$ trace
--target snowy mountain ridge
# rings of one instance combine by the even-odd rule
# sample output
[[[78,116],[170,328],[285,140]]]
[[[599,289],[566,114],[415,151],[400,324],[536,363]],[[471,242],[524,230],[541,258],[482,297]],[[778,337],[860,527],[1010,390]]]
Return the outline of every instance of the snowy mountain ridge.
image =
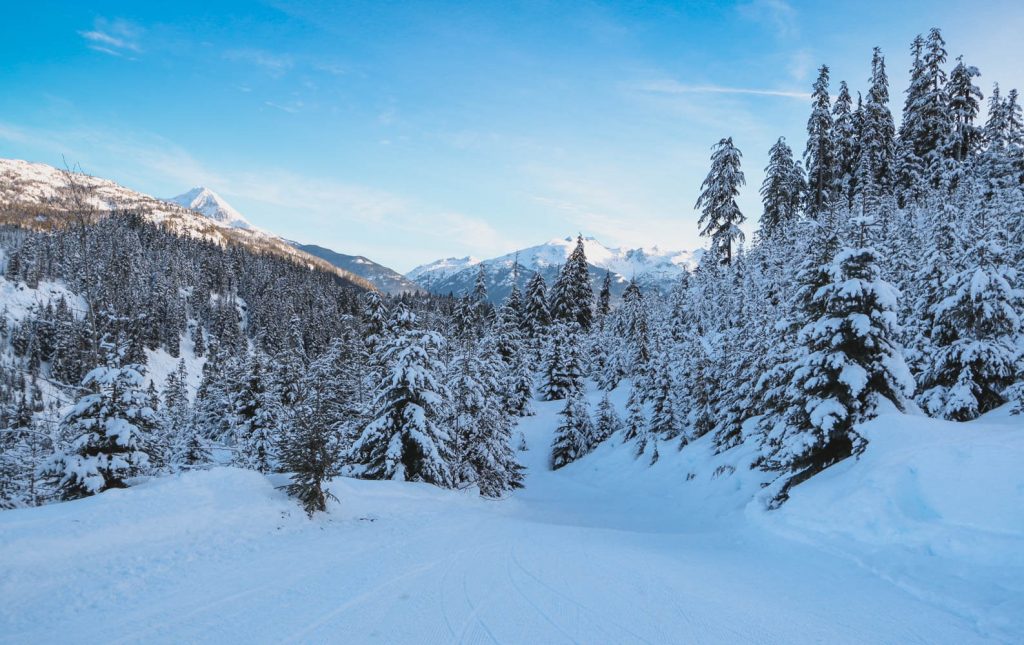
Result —
[[[541,272],[549,286],[576,245],[576,237],[568,236],[485,260],[470,257],[442,259],[413,268],[406,276],[427,290],[439,294],[453,293],[459,296],[472,290],[481,263],[484,267],[491,300],[498,302],[504,298],[511,286],[514,265],[518,262],[518,284],[521,289],[532,274]],[[702,251],[665,251],[656,246],[632,249],[607,246],[593,237],[583,237],[583,246],[596,287],[606,270],[612,272],[613,296],[618,296],[630,280],[635,278],[642,287],[667,293],[683,273],[694,268],[699,261]]]
[[[292,245],[301,250],[324,260],[337,267],[355,274],[373,283],[380,291],[392,295],[398,295],[408,293],[416,293],[422,291],[421,287],[401,274],[366,257],[343,254],[314,244],[303,244],[293,241],[289,241]]]
[[[116,211],[136,211],[149,221],[164,226],[179,235],[205,240],[222,246],[233,243],[264,253],[271,253],[335,274],[364,288],[371,288],[371,283],[355,274],[295,247],[281,237],[254,227],[224,200],[208,189],[195,189],[174,199],[194,195],[189,201],[207,209],[203,212],[177,202],[159,199],[123,186],[111,180],[82,173],[63,170],[46,164],[14,159],[0,159],[0,206],[7,207],[13,218],[23,220],[30,213],[33,225],[42,226],[49,220],[66,218],[68,214],[92,210],[89,216],[97,216]]]

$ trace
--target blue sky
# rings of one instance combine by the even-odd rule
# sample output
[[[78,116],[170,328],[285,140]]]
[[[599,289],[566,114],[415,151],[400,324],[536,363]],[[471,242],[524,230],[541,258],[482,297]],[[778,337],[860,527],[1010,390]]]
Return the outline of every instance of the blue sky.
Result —
[[[896,111],[902,103],[911,38],[935,25],[943,28],[951,58],[961,53],[982,70],[982,90],[1024,86],[1019,44],[1024,11],[1016,2],[879,1],[814,3],[779,0],[735,2],[517,3],[268,2],[264,3],[11,2],[0,25],[0,156],[60,164],[62,157],[92,173],[157,196],[172,196],[200,184],[218,191],[257,225],[291,238],[368,256],[403,271],[432,258],[472,254],[486,257],[581,231],[612,245],[689,249],[700,245],[693,207],[714,141],[730,135],[743,152],[748,185],[740,203],[753,226],[760,211],[757,192],[769,147],[780,134],[802,153],[809,91],[818,64],[825,62],[855,89],[864,87],[872,45],[882,47],[887,57]]]

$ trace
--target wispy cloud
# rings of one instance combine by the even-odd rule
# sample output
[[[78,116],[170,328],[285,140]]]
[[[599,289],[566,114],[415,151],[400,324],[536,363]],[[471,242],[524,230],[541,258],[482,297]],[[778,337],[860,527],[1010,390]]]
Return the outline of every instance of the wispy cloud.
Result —
[[[583,170],[562,168],[546,165],[528,167],[523,170],[533,180],[531,199],[552,212],[561,214],[573,228],[596,236],[603,241],[633,247],[649,246],[654,240],[668,248],[693,249],[699,244],[695,234],[696,228],[686,214],[686,206],[675,203],[667,204],[657,197],[647,193],[643,184],[635,182],[622,168],[590,168]],[[615,181],[608,180],[614,175]]]
[[[296,100],[286,103],[280,103],[272,101],[264,101],[265,105],[290,114],[294,114],[300,112],[304,106],[304,102]]]
[[[772,29],[777,37],[787,39],[794,38],[799,35],[798,17],[797,12],[786,0],[753,0],[737,6],[737,10],[742,17],[766,25]]]
[[[247,48],[229,50],[224,53],[224,58],[231,61],[249,64],[262,68],[272,75],[277,76],[283,75],[293,68],[295,64],[294,58],[286,54],[281,54],[259,49]]]
[[[673,80],[658,80],[637,84],[634,88],[640,91],[655,94],[667,94],[671,95],[688,94],[731,94],[784,97],[805,100],[810,98],[810,94],[805,91],[782,89],[748,88],[713,85],[689,85]]]
[[[141,27],[129,21],[119,18],[111,20],[101,17],[94,21],[93,29],[78,32],[86,42],[89,48],[109,55],[123,57],[142,51],[139,41],[144,32]]]

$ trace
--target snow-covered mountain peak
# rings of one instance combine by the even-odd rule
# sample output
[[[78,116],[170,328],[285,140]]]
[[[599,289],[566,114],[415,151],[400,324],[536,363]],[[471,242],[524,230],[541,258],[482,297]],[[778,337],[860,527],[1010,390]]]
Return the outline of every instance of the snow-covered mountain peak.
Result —
[[[217,223],[234,228],[249,229],[255,228],[244,216],[214,191],[206,187],[200,186],[194,188],[187,192],[170,199],[169,201],[198,212]]]
[[[554,238],[542,244],[518,250],[492,259],[480,260],[471,257],[443,259],[417,267],[407,274],[408,278],[430,291],[440,294],[464,294],[472,289],[476,279],[477,265],[482,264],[488,276],[489,296],[498,303],[506,296],[514,275],[521,286],[534,273],[541,273],[550,284],[575,248],[577,236],[571,235],[563,238]],[[701,251],[665,251],[656,246],[628,249],[607,246],[594,237],[586,236],[583,240],[585,254],[596,284],[606,270],[613,274],[613,297],[617,297],[628,281],[634,278],[644,287],[666,292],[671,289],[682,273],[696,265]],[[517,272],[512,270],[516,262],[523,269]]]
[[[425,264],[416,267],[407,273],[406,277],[415,282],[418,282],[420,278],[426,277],[428,281],[437,281],[448,277],[475,265],[479,264],[482,260],[471,256],[460,258],[451,257],[441,259]]]

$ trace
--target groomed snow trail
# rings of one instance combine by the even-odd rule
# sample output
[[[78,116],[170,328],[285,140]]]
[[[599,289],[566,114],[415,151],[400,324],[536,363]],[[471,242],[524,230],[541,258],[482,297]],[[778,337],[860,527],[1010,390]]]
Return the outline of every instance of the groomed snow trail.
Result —
[[[545,463],[555,407],[540,403],[541,413],[521,424],[531,449],[522,454],[530,470],[526,488],[507,500],[486,502],[467,492],[443,491],[424,485],[339,479],[332,488],[341,500],[328,515],[309,520],[265,478],[251,472],[223,468],[152,481],[138,487],[71,503],[0,514],[0,641],[14,643],[292,642],[297,643],[964,643],[1012,641],[1005,633],[988,634],[972,621],[926,602],[850,560],[799,541],[779,537],[749,521],[741,510],[750,492],[725,490],[718,498],[690,498],[658,477],[643,478],[628,449],[610,447],[559,472],[548,472]],[[687,465],[681,461],[677,475],[684,482]]]

